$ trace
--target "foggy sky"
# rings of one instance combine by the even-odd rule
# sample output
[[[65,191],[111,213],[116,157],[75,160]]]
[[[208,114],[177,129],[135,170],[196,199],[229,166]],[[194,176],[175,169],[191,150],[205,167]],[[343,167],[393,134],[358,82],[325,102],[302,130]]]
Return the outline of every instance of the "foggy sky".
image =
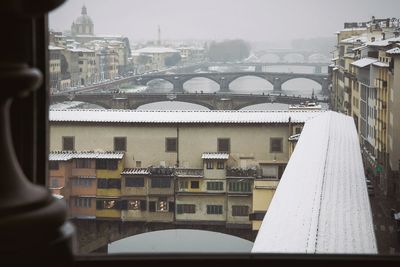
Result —
[[[67,0],[65,4],[50,13],[49,20],[49,28],[59,31],[69,30],[74,19],[80,15],[82,4],[86,5],[89,16],[94,20],[95,34],[122,34],[133,40],[157,40],[157,26],[161,26],[162,39],[213,39],[217,40],[239,38],[251,41],[260,41],[277,42],[299,38],[332,37],[336,31],[343,29],[343,22],[360,21],[368,21],[373,15],[378,18],[399,17],[400,1],[396,0],[381,0],[377,1],[363,0],[206,0]]]

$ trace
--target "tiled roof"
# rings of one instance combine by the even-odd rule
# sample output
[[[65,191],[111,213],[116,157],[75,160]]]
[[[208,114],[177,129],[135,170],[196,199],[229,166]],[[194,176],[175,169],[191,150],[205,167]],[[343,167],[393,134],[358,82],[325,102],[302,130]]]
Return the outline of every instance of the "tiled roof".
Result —
[[[112,110],[108,109],[84,110],[74,109],[72,110],[51,110],[49,116],[50,122],[77,122],[120,123],[201,123],[234,124],[283,123],[288,123],[289,117],[293,123],[302,123],[323,113],[325,111],[254,111],[250,110],[238,111],[192,111],[188,110],[162,111],[134,110]]]
[[[86,151],[82,152],[74,151],[55,151],[57,152],[53,152],[49,153],[49,160],[52,161],[67,161],[73,159],[122,159],[124,155],[124,152],[100,152]]]
[[[202,155],[202,159],[228,159],[229,157],[229,153],[210,152],[206,152],[208,153],[203,153]]]
[[[146,168],[125,168],[121,173],[121,175],[149,175],[150,173],[150,171]]]

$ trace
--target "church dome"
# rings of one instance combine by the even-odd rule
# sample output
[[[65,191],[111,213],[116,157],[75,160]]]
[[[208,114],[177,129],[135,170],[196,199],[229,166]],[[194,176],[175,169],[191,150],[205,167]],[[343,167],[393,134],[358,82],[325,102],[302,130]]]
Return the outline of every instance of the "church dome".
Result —
[[[75,19],[75,20],[72,25],[71,29],[73,34],[88,34],[93,35],[93,32],[94,24],[91,18],[87,15],[87,11],[86,6],[83,6],[82,9],[81,14],[82,15]]]

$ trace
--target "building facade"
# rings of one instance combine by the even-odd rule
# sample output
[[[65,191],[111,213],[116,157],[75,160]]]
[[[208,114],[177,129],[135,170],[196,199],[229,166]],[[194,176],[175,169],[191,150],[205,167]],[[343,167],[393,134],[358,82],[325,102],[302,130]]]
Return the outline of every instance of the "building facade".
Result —
[[[128,221],[163,222],[187,225],[202,224],[257,230],[266,211],[294,147],[289,137],[300,133],[302,126],[307,119],[317,116],[320,112],[293,111],[289,112],[221,112],[171,111],[167,112],[111,111],[82,111],[67,110],[50,112],[50,147],[52,152],[49,159],[63,159],[68,167],[61,168],[66,171],[52,170],[50,185],[55,178],[61,180],[71,207],[70,216]],[[192,122],[191,116],[200,117],[200,122]],[[68,160],[56,156],[69,155]],[[86,185],[85,189],[76,189],[81,185]],[[81,210],[87,208],[87,215]],[[221,121],[221,116],[228,121]],[[54,193],[62,194],[62,190]],[[78,112],[79,116],[73,115]]]
[[[400,41],[399,19],[377,19],[373,17],[371,21],[363,23],[345,23],[345,29],[338,33],[338,42],[332,67],[332,78],[331,103],[332,109],[353,116],[358,132],[367,174],[378,186],[385,196],[399,199],[398,186],[394,179],[398,174],[398,166],[400,145],[397,140],[400,132],[395,126],[389,126],[391,119],[393,123],[399,115],[396,115],[399,98],[395,93],[399,90],[394,86],[398,70],[395,65],[396,55],[396,50]]]

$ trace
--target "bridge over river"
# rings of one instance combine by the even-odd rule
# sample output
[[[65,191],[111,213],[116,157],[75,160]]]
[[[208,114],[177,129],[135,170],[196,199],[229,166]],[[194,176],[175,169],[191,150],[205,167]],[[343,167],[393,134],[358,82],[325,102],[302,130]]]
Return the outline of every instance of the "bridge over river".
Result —
[[[281,94],[245,94],[223,93],[177,93],[173,92],[171,93],[99,93],[62,94],[60,94],[51,96],[50,100],[51,104],[60,103],[66,101],[79,101],[94,104],[109,109],[136,109],[143,105],[151,103],[167,101],[177,101],[197,104],[208,108],[211,110],[239,110],[245,107],[257,104],[268,103],[298,104],[302,102],[311,101],[315,101],[315,99],[311,98],[296,96],[289,96]],[[318,102],[327,102],[327,99],[322,99]]]

